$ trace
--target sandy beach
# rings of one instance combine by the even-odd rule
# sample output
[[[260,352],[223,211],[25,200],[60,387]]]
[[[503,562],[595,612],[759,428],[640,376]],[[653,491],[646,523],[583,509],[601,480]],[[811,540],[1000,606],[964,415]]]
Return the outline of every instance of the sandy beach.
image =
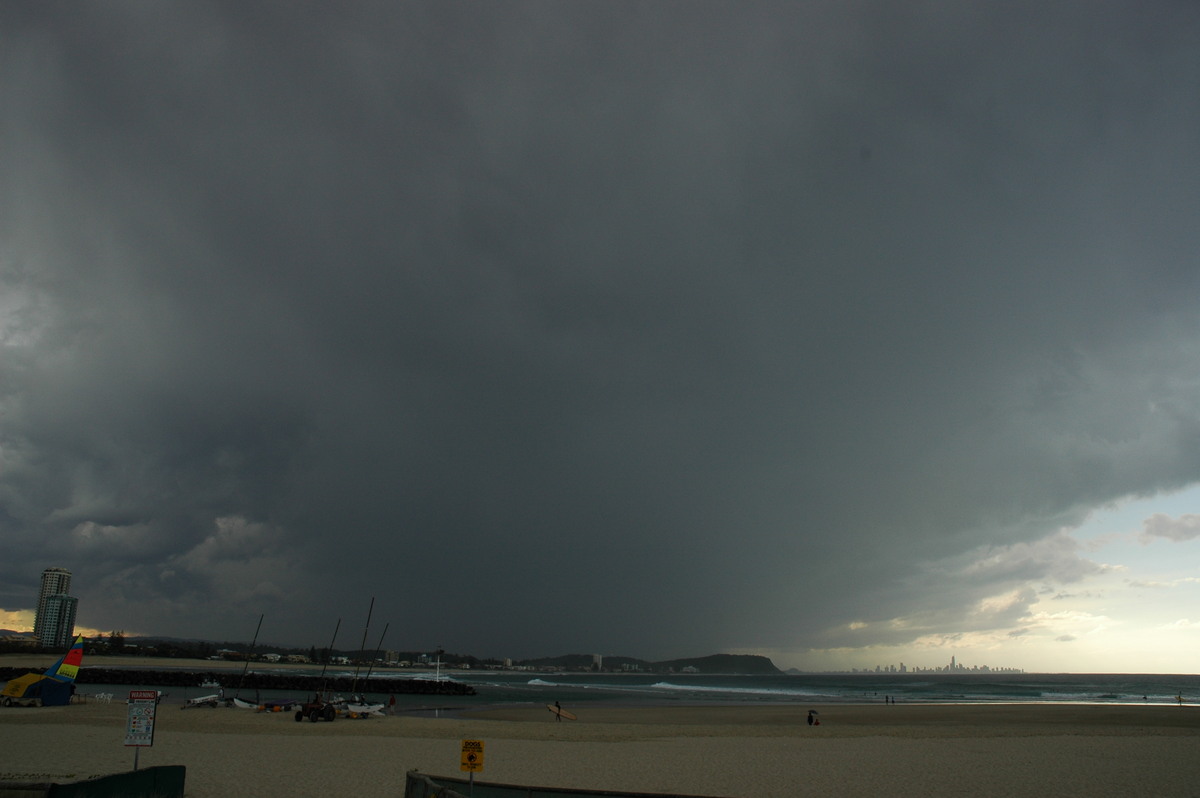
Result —
[[[478,711],[458,718],[400,716],[297,724],[290,714],[231,709],[187,709],[165,703],[159,707],[154,747],[141,749],[140,765],[186,765],[187,795],[200,798],[235,795],[327,798],[331,795],[397,796],[407,769],[458,777],[461,739],[485,740],[485,767],[477,780],[591,789],[674,792],[716,796],[874,795],[975,796],[1194,796],[1200,793],[1200,708],[1191,706],[923,705],[575,707],[580,720],[557,723],[543,707],[514,707]],[[0,710],[0,779],[65,780],[132,769],[133,749],[123,747],[126,706],[119,702]],[[821,725],[807,725],[807,709],[819,709]]]

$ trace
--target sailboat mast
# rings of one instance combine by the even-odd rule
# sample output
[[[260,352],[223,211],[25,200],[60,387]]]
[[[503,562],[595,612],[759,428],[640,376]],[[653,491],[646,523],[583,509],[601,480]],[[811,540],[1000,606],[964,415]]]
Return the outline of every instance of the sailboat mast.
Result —
[[[390,625],[390,621],[389,623],[385,623],[385,627],[380,637],[376,650],[381,650],[383,640],[387,632]],[[374,660],[372,660],[365,678],[364,681],[368,683],[373,669]]]
[[[365,652],[365,646],[371,618],[373,611],[374,597],[371,597],[367,619],[360,647],[359,657],[356,660],[356,664],[355,673],[352,685],[352,692],[356,692],[358,677],[362,656]]]
[[[240,698],[240,694],[250,662],[252,656],[255,649],[258,636],[261,629],[261,625],[265,614],[260,614],[260,616],[249,652],[247,654],[243,669],[235,695],[235,698]]]
[[[329,662],[332,657],[333,647],[336,640],[341,621],[339,616],[325,659],[321,673],[322,695],[327,694],[327,684],[325,680],[325,675]]]

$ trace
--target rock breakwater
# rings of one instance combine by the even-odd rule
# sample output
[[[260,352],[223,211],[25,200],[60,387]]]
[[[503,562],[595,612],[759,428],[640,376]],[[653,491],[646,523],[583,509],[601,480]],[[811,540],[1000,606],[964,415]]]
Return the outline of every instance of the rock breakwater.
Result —
[[[368,693],[443,695],[475,695],[474,687],[450,680],[375,677],[355,680],[345,676],[324,677],[300,674],[248,672],[244,675],[224,670],[200,671],[184,671],[164,669],[86,668],[80,669],[76,680],[78,684],[130,685],[157,687],[196,687],[204,683],[217,683],[223,688],[286,690],[310,692],[326,689],[337,692],[354,691]],[[24,675],[28,669],[2,668],[0,672],[0,682]]]

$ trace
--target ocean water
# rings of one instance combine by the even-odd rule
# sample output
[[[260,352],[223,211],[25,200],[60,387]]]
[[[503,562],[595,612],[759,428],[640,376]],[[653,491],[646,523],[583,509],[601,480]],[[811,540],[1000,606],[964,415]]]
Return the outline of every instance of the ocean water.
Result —
[[[470,685],[477,691],[475,696],[396,695],[396,708],[401,711],[450,710],[509,704],[545,705],[558,701],[566,707],[600,703],[627,706],[643,704],[675,704],[808,705],[895,701],[899,703],[1009,703],[1176,704],[1181,696],[1185,704],[1200,704],[1200,675],[1078,674],[852,674],[752,675],[529,673],[489,671],[455,672],[448,677]],[[181,704],[188,698],[216,692],[208,687],[169,688],[168,702]],[[291,692],[245,690],[240,696],[248,700],[298,697]],[[367,699],[387,703],[392,696],[385,694],[367,694]],[[121,696],[132,687],[115,685],[107,690]],[[87,685],[86,692],[104,691],[104,686]],[[425,673],[413,673],[412,678],[427,678]],[[224,695],[231,696],[237,691],[227,687]]]
[[[1066,674],[873,674],[734,676],[611,674],[541,674],[480,673],[455,677],[474,686],[480,703],[551,703],[557,699],[565,705],[598,702],[621,704],[655,703],[704,704],[813,704],[883,702],[889,698],[899,703],[1084,703],[1107,704],[1176,704],[1178,696],[1191,705],[1200,702],[1200,675]]]

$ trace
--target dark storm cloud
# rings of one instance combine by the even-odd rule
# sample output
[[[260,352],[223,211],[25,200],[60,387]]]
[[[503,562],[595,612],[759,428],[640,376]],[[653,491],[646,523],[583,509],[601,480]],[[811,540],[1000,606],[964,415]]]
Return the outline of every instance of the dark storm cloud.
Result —
[[[361,612],[374,594],[401,647],[444,645],[500,656],[582,650],[666,656],[727,648],[843,645],[845,626],[912,615],[946,631],[1009,622],[1028,594],[979,618],[961,609],[1036,578],[1070,581],[1096,567],[1053,535],[1096,503],[1192,484],[1200,473],[1194,357],[1197,341],[1194,200],[1200,179],[1196,11],[1181,4],[1071,6],[671,4],[366,4],[317,10],[272,5],[116,3],[4,9],[3,56],[0,263],[4,341],[0,398],[0,522],[14,556],[2,563],[6,606],[30,597],[42,566],[76,569],[83,623],[168,633],[236,637],[263,611],[276,640],[320,644],[337,616]]]

